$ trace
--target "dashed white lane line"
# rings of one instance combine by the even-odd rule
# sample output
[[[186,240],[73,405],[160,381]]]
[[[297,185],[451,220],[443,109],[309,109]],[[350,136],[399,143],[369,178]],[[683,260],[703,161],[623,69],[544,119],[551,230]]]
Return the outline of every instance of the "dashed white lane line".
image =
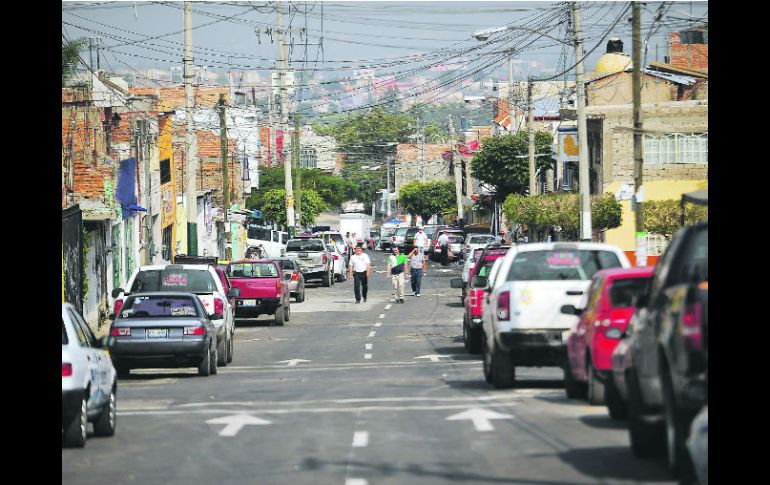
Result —
[[[345,485],[368,485],[368,481],[366,479],[354,478],[350,478],[345,480]]]
[[[386,304],[385,310],[389,310],[392,306],[392,304],[388,304],[387,306]]]
[[[369,435],[368,431],[356,431],[354,433],[352,445],[354,447],[367,447],[369,439]]]
[[[365,344],[365,350],[372,350],[373,344],[369,343]]]
[[[375,331],[371,331],[368,335],[367,339],[368,338],[372,338],[374,337],[376,333]]]
[[[381,327],[382,323],[383,322],[378,322],[374,324],[374,327]]]
[[[379,317],[381,319],[382,319],[386,316],[384,314],[380,314]]]
[[[364,354],[364,358],[367,359],[372,359],[372,354],[370,354],[366,353],[368,354]]]

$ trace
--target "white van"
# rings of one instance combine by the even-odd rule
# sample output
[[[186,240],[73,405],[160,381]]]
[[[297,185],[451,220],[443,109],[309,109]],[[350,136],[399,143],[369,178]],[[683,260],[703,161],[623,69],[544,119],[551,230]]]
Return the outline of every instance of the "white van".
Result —
[[[285,254],[286,246],[288,239],[288,233],[286,232],[257,225],[249,224],[247,228],[247,238],[246,243],[247,247],[245,256],[249,256],[250,248],[256,248],[261,246],[265,252],[265,257],[272,258],[280,258]]]

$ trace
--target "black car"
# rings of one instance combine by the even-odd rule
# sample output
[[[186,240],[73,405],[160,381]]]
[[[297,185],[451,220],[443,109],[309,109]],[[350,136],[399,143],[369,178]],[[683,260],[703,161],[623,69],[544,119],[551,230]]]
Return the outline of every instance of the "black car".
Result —
[[[171,368],[191,366],[197,367],[199,375],[206,376],[217,373],[217,331],[211,319],[223,317],[220,313],[209,316],[197,296],[191,293],[171,292],[153,292],[151,293],[136,293],[127,297],[111,325],[110,334],[115,340],[110,352],[119,377],[127,377],[132,368]]]
[[[415,248],[414,243],[415,235],[418,233],[419,229],[418,227],[409,227],[406,232],[404,238],[403,250],[403,254],[408,254]]]
[[[631,350],[633,365],[631,377],[627,379],[629,427],[632,449],[637,456],[653,455],[663,450],[667,451],[668,465],[674,474],[685,479],[693,473],[685,445],[693,419],[708,400],[708,222],[683,227],[674,237],[664,254],[657,263],[654,275],[645,292],[636,299],[637,310],[632,321],[635,343]]]

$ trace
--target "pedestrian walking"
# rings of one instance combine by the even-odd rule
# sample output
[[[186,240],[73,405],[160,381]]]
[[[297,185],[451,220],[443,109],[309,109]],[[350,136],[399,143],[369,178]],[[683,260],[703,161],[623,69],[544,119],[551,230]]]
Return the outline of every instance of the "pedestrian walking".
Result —
[[[366,303],[368,290],[368,278],[371,277],[371,264],[369,256],[363,252],[362,246],[356,246],[355,253],[351,257],[348,272],[348,276],[353,278],[354,282],[354,293],[357,304],[361,302],[361,297]]]
[[[387,276],[391,278],[392,283],[394,290],[394,296],[396,303],[404,303],[404,273],[407,260],[406,256],[400,253],[399,248],[395,247],[392,250],[392,255],[388,257],[387,264]]]
[[[410,280],[413,296],[420,297],[421,291],[421,280],[427,269],[424,254],[421,248],[414,248],[412,252],[408,255],[410,270]]]
[[[449,246],[448,248],[449,239],[446,233],[442,233],[438,240],[439,245],[441,249],[441,262],[442,266],[447,266],[449,262],[448,259],[448,254]]]
[[[414,237],[414,243],[415,247],[419,248],[421,252],[425,253],[424,252],[425,248],[427,245],[428,238],[423,229],[423,227],[419,227],[417,232]]]

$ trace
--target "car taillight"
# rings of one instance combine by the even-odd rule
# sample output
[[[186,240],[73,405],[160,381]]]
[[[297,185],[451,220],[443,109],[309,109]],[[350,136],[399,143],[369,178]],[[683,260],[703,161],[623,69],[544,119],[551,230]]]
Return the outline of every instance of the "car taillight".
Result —
[[[123,299],[116,299],[114,305],[114,314],[117,315],[120,311],[124,302],[123,303]]]
[[[299,273],[296,271],[295,270],[292,274],[291,280],[294,281],[298,281],[299,279]]]
[[[498,320],[503,320],[507,321],[510,320],[510,291],[504,291],[499,294],[497,303],[498,305],[497,314]]]
[[[702,307],[700,303],[696,303],[692,304],[686,305],[684,315],[683,313],[681,332],[693,350],[701,350],[701,335]]]
[[[62,366],[62,377],[67,377],[72,376],[73,371],[72,370],[72,364],[70,363],[64,363],[63,361]]]
[[[325,253],[322,258],[322,260],[323,264],[327,264],[328,261],[328,257]]]
[[[183,334],[186,335],[205,335],[205,327],[201,326],[196,326],[194,327],[184,327]]]
[[[224,302],[218,298],[214,297],[214,313],[223,315],[224,313]]]
[[[333,254],[333,259],[335,260],[339,260],[339,256],[335,254],[334,256]]]
[[[280,296],[281,292],[282,283],[280,279],[276,280],[275,288],[277,296]]]
[[[117,328],[112,328],[110,332],[111,337],[112,336],[130,336],[131,334],[131,329],[128,327],[121,327]]]

